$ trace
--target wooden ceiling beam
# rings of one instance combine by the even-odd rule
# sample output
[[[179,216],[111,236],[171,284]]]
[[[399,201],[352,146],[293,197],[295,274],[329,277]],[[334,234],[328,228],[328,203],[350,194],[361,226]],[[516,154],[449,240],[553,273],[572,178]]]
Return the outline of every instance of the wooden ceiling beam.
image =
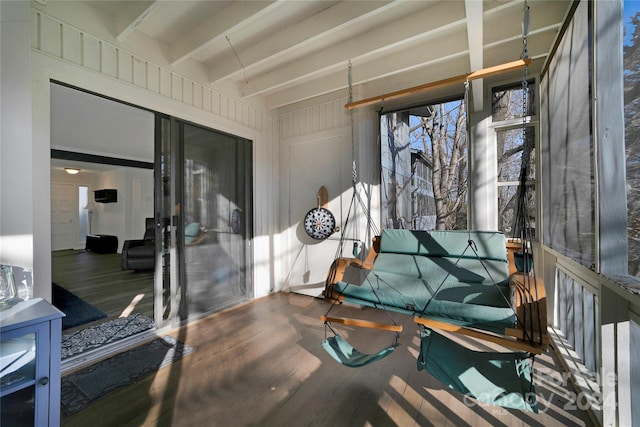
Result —
[[[375,104],[381,102],[400,98],[437,88],[450,85],[462,83],[491,76],[497,74],[521,69],[531,64],[531,59],[526,58],[478,70],[467,74],[463,74],[417,86],[396,91],[352,102],[345,104],[345,108],[349,110]]]

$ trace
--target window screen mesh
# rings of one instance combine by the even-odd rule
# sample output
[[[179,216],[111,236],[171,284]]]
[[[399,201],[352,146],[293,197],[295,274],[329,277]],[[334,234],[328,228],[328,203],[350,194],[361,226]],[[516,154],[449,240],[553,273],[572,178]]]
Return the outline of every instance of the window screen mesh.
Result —
[[[542,116],[541,131],[544,239],[545,244],[587,266],[592,266],[595,261],[595,224],[594,220],[595,200],[593,141],[591,133],[590,60],[588,3],[581,2],[541,83]]]

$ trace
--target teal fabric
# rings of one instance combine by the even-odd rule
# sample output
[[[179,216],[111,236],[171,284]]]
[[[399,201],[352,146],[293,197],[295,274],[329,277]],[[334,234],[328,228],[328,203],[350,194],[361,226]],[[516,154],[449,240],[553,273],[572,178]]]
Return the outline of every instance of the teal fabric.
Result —
[[[342,282],[337,283],[336,290],[346,296],[379,302],[383,305],[412,309],[417,313],[421,312],[424,307],[433,297],[437,300],[463,304],[485,306],[490,310],[494,308],[505,308],[511,310],[509,303],[509,287],[497,285],[459,282],[447,283],[438,290],[438,286],[443,280],[432,281],[406,276],[382,272],[370,274],[363,279],[362,284],[358,285]]]
[[[200,224],[196,222],[192,223],[190,223],[185,226],[185,243],[188,244],[192,243],[198,237],[200,230]]]
[[[420,353],[417,362],[418,370],[425,370],[448,387],[474,399],[482,403],[486,403],[507,408],[538,412],[537,400],[532,380],[532,371],[531,360],[526,353],[515,353],[481,352],[469,349],[429,329],[424,329],[422,333]]]
[[[354,296],[350,296],[343,298],[347,302],[362,305],[379,309],[383,309],[408,315],[419,316],[460,326],[471,327],[482,330],[499,334],[504,334],[505,328],[514,326],[515,318],[513,310],[504,308],[494,308],[477,305],[473,305],[457,303],[453,303],[445,301],[433,300],[423,315],[419,310],[402,306],[398,302],[397,306],[381,305],[375,298],[371,298],[371,292],[363,293],[362,297]]]
[[[466,258],[458,259],[443,257],[430,257],[415,255],[388,253],[379,253],[375,261],[373,271],[377,273],[392,273],[427,280],[437,288],[446,276],[447,282],[443,287],[453,285],[458,282],[471,283],[498,284],[508,286],[508,263],[501,261],[482,259],[482,263],[475,258],[471,259]]]
[[[192,222],[194,223],[190,223],[185,226],[185,236],[189,236],[194,237],[198,236],[200,227],[200,224],[196,222]]]
[[[501,260],[507,263],[506,239],[503,233],[490,231],[459,231],[453,230],[441,231],[406,230],[384,229],[381,235],[381,243],[380,252],[387,253],[413,254],[418,255],[440,257],[452,257],[457,258],[463,255],[467,258],[476,258],[475,253],[471,248],[467,249],[469,239],[473,240],[476,244],[475,248],[481,258],[486,259]]]
[[[395,350],[396,346],[390,346],[385,348],[374,354],[364,354],[354,348],[338,334],[323,341],[321,345],[335,360],[345,366],[355,368],[365,366],[371,363],[379,360],[385,357]]]
[[[338,282],[335,289],[352,302],[380,308],[386,308],[408,314],[422,316],[463,326],[474,327],[503,334],[505,328],[514,326],[515,316],[510,305],[510,293],[508,279],[508,264],[506,258],[506,241],[502,233],[492,232],[384,230],[381,239],[381,251],[377,256],[371,271],[357,281],[344,277],[344,281]],[[480,260],[471,249],[466,251],[473,256],[460,258],[468,243],[469,235],[474,240]]]

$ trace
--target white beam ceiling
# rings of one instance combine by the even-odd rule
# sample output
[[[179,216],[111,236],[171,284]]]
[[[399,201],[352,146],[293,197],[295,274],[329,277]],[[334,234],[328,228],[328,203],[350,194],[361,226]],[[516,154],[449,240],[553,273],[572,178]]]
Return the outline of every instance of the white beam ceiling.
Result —
[[[120,41],[124,41],[128,35],[132,33],[141,23],[161,7],[161,2],[157,1],[140,1],[136,2],[129,2],[119,10],[115,17],[115,31],[116,39]]]
[[[484,68],[483,51],[484,36],[483,29],[483,3],[473,0],[465,0],[465,11],[467,18],[467,38],[469,54],[470,71],[480,70]],[[479,79],[471,82],[471,87],[473,106],[473,111],[481,111],[483,108],[483,79]]]
[[[457,75],[519,59],[522,50],[521,35],[523,0],[472,0],[458,1],[420,0],[331,0],[307,1],[285,0],[151,1],[147,0],[129,1],[87,0],[73,3],[83,3],[83,9],[96,14],[90,17],[68,10],[67,22],[80,28],[102,20],[104,28],[113,28],[113,39],[143,56],[150,47],[181,74],[206,77],[214,88],[236,88],[243,96],[261,103],[268,109],[280,108],[318,96],[347,89],[347,62],[353,63],[353,82],[361,96],[376,88],[385,88],[384,92]],[[571,5],[571,0],[528,0],[531,18],[529,42],[530,56],[536,60],[529,74],[537,73],[553,45],[558,31]],[[472,84],[473,110],[481,109],[484,80]]]

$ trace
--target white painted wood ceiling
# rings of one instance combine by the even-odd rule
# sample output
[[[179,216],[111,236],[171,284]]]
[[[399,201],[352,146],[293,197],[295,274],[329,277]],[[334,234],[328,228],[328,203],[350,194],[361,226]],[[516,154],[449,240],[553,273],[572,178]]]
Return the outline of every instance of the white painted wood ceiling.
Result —
[[[65,13],[74,25],[103,29],[118,43],[139,53],[152,52],[178,71],[185,70],[203,77],[212,87],[230,88],[242,98],[261,104],[268,110],[287,106],[322,95],[348,90],[348,62],[351,61],[355,100],[431,82],[519,59],[522,52],[522,34],[523,0],[447,0],[376,1],[358,0],[330,1],[293,0],[167,1],[70,1]],[[529,0],[530,14],[529,55],[533,60],[529,73],[536,74],[545,63],[572,1]],[[41,0],[45,7],[59,7],[63,0]],[[474,93],[482,93],[482,82],[474,83]],[[80,8],[85,19],[75,16],[72,11]]]

